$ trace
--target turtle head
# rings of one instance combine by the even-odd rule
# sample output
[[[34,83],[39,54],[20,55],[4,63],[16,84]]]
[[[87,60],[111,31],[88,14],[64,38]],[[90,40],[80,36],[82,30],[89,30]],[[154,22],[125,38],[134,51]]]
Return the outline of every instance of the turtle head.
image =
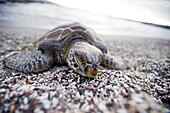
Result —
[[[84,76],[94,78],[98,75],[98,70],[101,60],[102,53],[97,47],[95,51],[94,49],[92,50],[87,50],[89,51],[83,50],[73,50],[71,51],[68,59],[71,59],[67,61],[69,62],[68,63],[71,68],[78,73]]]

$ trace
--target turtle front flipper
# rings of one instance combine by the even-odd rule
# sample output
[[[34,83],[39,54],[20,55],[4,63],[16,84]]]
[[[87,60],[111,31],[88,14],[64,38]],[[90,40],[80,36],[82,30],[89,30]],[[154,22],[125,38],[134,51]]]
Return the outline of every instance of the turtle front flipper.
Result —
[[[105,67],[114,69],[123,70],[129,69],[129,67],[127,63],[125,62],[123,62],[123,60],[119,58],[117,58],[113,56],[106,54],[104,54],[102,60],[101,64]]]
[[[8,68],[18,71],[26,73],[36,73],[45,71],[49,69],[53,63],[53,57],[47,54],[43,54],[41,51],[31,51],[31,52],[16,54],[9,57],[5,60],[5,66]]]

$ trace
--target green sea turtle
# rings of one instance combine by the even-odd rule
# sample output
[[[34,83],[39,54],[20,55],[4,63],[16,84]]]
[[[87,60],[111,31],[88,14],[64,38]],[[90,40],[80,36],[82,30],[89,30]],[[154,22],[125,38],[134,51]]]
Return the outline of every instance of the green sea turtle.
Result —
[[[5,60],[5,64],[8,68],[27,73],[37,73],[45,71],[49,69],[53,64],[66,65],[68,64],[69,67],[81,75],[88,77],[92,77],[92,78],[96,77],[98,73],[98,69],[99,65],[101,65],[109,68],[122,69],[126,69],[128,68],[127,64],[119,60],[117,60],[112,56],[108,54],[107,49],[107,48],[101,39],[99,39],[96,33],[89,28],[85,27],[85,26],[78,23],[72,23],[74,24],[64,25],[56,28],[50,31],[45,34],[38,40],[34,43],[36,50],[35,50],[28,52],[13,55],[9,57]]]

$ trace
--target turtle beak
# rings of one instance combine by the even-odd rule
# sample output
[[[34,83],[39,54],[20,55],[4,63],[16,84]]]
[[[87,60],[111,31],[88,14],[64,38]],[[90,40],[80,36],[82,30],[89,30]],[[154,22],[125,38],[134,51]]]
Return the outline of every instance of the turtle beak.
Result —
[[[91,65],[93,66],[86,66],[85,69],[85,73],[87,77],[95,78],[98,74],[98,66],[95,64]]]

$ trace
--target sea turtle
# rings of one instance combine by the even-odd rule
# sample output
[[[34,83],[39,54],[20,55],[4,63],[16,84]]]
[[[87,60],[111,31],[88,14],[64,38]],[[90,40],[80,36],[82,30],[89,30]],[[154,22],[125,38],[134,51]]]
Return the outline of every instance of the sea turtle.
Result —
[[[118,60],[117,60],[112,56],[108,54],[107,49],[107,48],[101,39],[99,39],[96,33],[92,30],[79,23],[72,23],[74,24],[64,25],[56,28],[50,31],[45,34],[38,40],[34,43],[36,50],[35,50],[28,52],[13,55],[7,58],[6,57],[5,63],[6,67],[19,71],[27,73],[37,73],[45,71],[49,69],[53,64],[66,65],[68,64],[69,67],[81,75],[88,77],[92,77],[92,78],[96,77],[98,73],[98,69],[99,65],[101,65],[109,68],[122,69],[126,69],[128,68],[127,64],[122,61]]]

